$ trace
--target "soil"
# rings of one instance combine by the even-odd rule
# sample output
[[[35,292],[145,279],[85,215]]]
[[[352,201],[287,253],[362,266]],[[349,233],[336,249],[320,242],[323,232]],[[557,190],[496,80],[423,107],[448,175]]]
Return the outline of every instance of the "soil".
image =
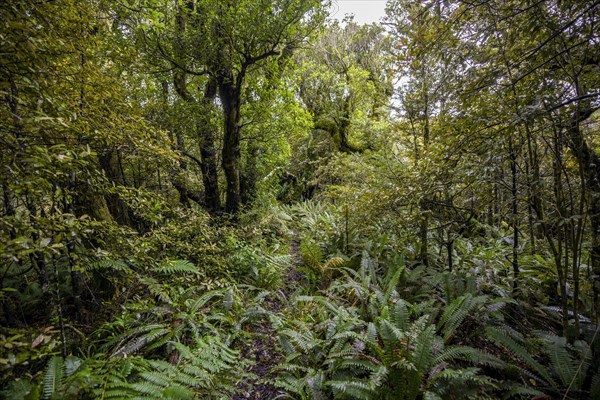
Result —
[[[239,392],[233,396],[233,400],[254,399],[264,399],[285,398],[284,392],[273,385],[271,381],[274,377],[271,373],[271,369],[282,361],[284,357],[276,351],[276,333],[268,320],[262,320],[246,327],[247,331],[252,338],[241,346],[241,358],[254,361],[254,365],[248,371],[257,377],[245,381],[238,386]],[[303,274],[296,268],[302,265],[302,258],[299,251],[300,243],[293,236],[290,242],[290,251],[291,259],[290,266],[284,277],[284,286],[277,297],[265,301],[264,306],[267,311],[277,314],[288,300],[290,296],[303,278]]]

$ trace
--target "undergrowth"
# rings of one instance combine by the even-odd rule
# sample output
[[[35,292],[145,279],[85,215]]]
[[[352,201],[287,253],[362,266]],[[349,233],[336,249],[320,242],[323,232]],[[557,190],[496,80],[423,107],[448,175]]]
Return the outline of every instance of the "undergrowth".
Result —
[[[208,267],[203,265],[200,254],[190,247],[178,246],[174,254],[191,256],[189,261],[171,257],[146,265],[143,260],[98,257],[89,261],[85,273],[105,276],[113,288],[103,305],[106,318],[85,333],[68,324],[40,326],[37,332],[25,329],[2,330],[2,398],[45,399],[145,399],[236,398],[248,380],[266,382],[278,388],[281,399],[443,399],[550,398],[583,399],[600,397],[597,329],[592,325],[575,340],[563,337],[538,273],[525,267],[521,295],[514,297],[503,254],[506,250],[499,241],[496,251],[480,247],[476,240],[462,239],[456,243],[458,265],[450,273],[443,264],[426,267],[399,250],[403,242],[392,235],[362,236],[359,227],[345,229],[343,209],[312,202],[280,207],[237,232],[231,227],[213,236],[224,239],[225,255],[212,248]],[[250,372],[256,360],[244,358],[241,349],[260,339],[256,327],[277,340],[268,358],[279,361],[266,376],[257,377]],[[539,302],[547,300],[546,308],[529,306],[532,299]],[[211,249],[210,236],[202,239],[205,249]],[[65,338],[75,345],[64,347]]]

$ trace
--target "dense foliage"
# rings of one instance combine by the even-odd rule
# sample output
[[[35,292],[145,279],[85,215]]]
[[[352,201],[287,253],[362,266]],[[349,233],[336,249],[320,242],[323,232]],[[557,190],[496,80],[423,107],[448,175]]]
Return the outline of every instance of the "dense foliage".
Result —
[[[389,0],[382,23],[366,25],[328,19],[329,0],[15,0],[0,3],[0,308],[0,397],[8,399],[185,399],[196,398],[389,399],[600,398],[600,143],[598,138],[600,98],[600,1],[432,1]]]

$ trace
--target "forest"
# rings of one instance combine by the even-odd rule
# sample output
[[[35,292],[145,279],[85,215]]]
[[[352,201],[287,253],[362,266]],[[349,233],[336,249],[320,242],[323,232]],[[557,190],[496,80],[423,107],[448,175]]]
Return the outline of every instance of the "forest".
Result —
[[[6,0],[0,8],[0,399],[355,399],[408,400],[473,399],[600,399],[600,0],[388,0],[381,22],[361,25],[351,14],[340,21],[332,16],[336,0]]]

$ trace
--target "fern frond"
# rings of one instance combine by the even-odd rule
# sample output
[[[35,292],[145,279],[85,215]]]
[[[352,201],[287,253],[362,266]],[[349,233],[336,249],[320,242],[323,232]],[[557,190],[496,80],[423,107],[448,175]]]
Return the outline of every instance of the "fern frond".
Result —
[[[390,319],[393,324],[399,329],[404,330],[408,329],[409,314],[409,310],[411,306],[411,304],[400,298],[394,305],[390,314]]]
[[[311,370],[308,367],[297,364],[292,364],[288,362],[292,360],[286,360],[286,362],[279,364],[272,368],[272,371],[283,371],[293,373],[307,373]],[[297,353],[296,352],[296,357],[294,357],[294,359],[301,354]]]
[[[161,387],[168,387],[172,380],[171,377],[164,373],[164,370],[160,373],[157,371],[144,371],[138,375],[145,381],[153,385]]]
[[[67,356],[65,359],[65,369],[66,377],[69,377],[73,375],[79,368],[83,363],[84,361],[81,359],[77,357],[73,356]]]
[[[512,356],[522,361],[537,374],[543,378],[548,383],[556,387],[556,384],[547,370],[547,369],[534,359],[525,348],[514,339],[507,331],[494,327],[487,327],[485,330],[485,336],[495,344],[509,351]]]
[[[341,369],[350,369],[372,372],[372,373],[378,371],[381,365],[369,360],[353,359],[343,359],[336,362],[336,368]]]
[[[317,369],[311,374],[307,378],[307,382],[308,386],[313,394],[313,398],[320,398],[322,395],[322,390],[324,386],[325,380],[326,380],[324,371]]]
[[[128,387],[139,394],[143,394],[144,396],[150,398],[161,398],[160,394],[164,388],[156,385],[151,382],[147,381],[143,381],[139,382],[135,382],[130,384]]]
[[[498,386],[503,390],[503,394],[502,399],[524,398],[549,398],[546,394],[534,388],[520,384],[516,384],[512,382],[504,382]]]
[[[43,393],[43,399],[49,399],[59,392],[64,380],[65,374],[65,367],[64,360],[62,357],[52,356],[48,362],[44,376],[43,383],[44,390]]]
[[[426,391],[423,395],[423,399],[426,400],[443,400],[443,397],[442,397],[436,393],[430,391]]]
[[[186,374],[180,374],[176,379],[182,383],[189,385],[193,382],[200,381],[200,382],[204,380],[209,381],[211,377],[207,370],[199,366],[195,365],[184,364],[179,367],[181,371]],[[183,378],[185,377],[193,377],[194,380]]]
[[[181,357],[176,365],[164,360],[148,360],[134,356],[125,358],[118,362],[123,368],[113,368],[110,375],[105,380],[106,391],[102,392],[100,397],[130,399],[134,398],[189,399],[200,395],[204,398],[228,398],[235,389],[235,384],[238,380],[253,375],[243,372],[248,363],[238,361],[238,352],[228,349],[219,337],[208,337],[197,341],[193,349],[178,342],[171,342]]]
[[[560,379],[563,385],[568,386],[575,380],[578,369],[578,362],[569,354],[567,342],[566,338],[553,335],[545,335],[544,348],[550,359],[554,370]]]
[[[296,345],[296,347],[306,353],[310,351],[315,345],[312,341],[312,338],[306,334],[293,330],[289,329],[285,329],[280,332],[280,334],[285,335],[292,343]]]
[[[593,399],[600,398],[600,370],[599,368],[593,376],[591,381],[590,396]]]
[[[315,244],[307,238],[306,238],[301,241],[300,247],[300,251],[304,264],[311,270],[315,272],[321,272],[324,256],[323,252],[319,246]]]
[[[407,336],[405,332],[398,328],[389,321],[384,319],[380,321],[379,333],[385,347],[390,348],[395,345],[397,345],[404,340]]]
[[[423,377],[430,367],[433,354],[433,346],[435,338],[435,325],[428,325],[423,329],[419,328],[420,322],[416,320],[415,324],[419,329],[416,334],[413,334],[414,340],[414,349],[409,363],[403,362],[407,370],[406,374],[405,399],[415,399],[418,397]]]
[[[378,342],[378,330],[376,326],[376,325],[371,322],[369,322],[367,326],[367,333],[366,337],[369,344],[376,345]]]
[[[210,301],[214,298],[221,297],[225,295],[225,290],[221,289],[216,290],[212,290],[205,293],[196,300],[189,305],[190,312],[196,312],[203,307]]]
[[[162,325],[160,324],[154,324],[150,325],[144,326],[132,335],[123,335],[130,338],[125,343],[115,350],[112,353],[110,357],[121,356],[127,356],[138,351],[147,345],[151,344],[159,338],[169,334],[170,330]],[[137,337],[136,333],[143,333]]]
[[[297,296],[294,301],[295,303],[302,302],[312,302],[320,304],[324,306],[328,309],[333,313],[337,313],[340,307],[335,304],[329,299],[327,297],[319,296]]]
[[[171,299],[166,285],[160,283],[152,277],[148,276],[142,276],[138,276],[138,280],[146,286],[152,295],[157,297],[160,300],[167,304],[173,304],[173,301]]]
[[[378,388],[385,384],[386,380],[389,376],[389,369],[387,368],[383,365],[379,365],[377,369],[373,372],[369,378],[369,385],[374,388]]]
[[[334,390],[352,398],[362,400],[370,400],[376,398],[376,392],[366,383],[358,381],[341,381],[331,380],[326,382],[326,386],[333,388]]]
[[[100,260],[91,262],[87,264],[83,263],[79,265],[85,270],[111,270],[129,273],[131,272],[130,264],[126,262],[121,260],[105,259]]]
[[[289,393],[293,393],[301,396],[301,398],[307,398],[303,396],[306,385],[306,379],[303,378],[299,378],[292,376],[287,375],[279,377],[274,381],[274,385],[278,387],[283,389]]]
[[[371,258],[367,252],[363,250],[360,267],[360,271],[361,283],[364,287],[369,287],[372,281],[372,280],[376,278],[375,269],[374,263],[372,262]]]
[[[435,356],[432,362],[435,365],[456,360],[470,361],[472,364],[489,366],[495,368],[502,368],[506,367],[506,363],[494,355],[486,353],[476,348],[467,346],[450,346],[444,348],[439,354]]]
[[[163,264],[159,267],[158,272],[165,274],[182,274],[186,273],[198,275],[200,272],[196,266],[190,262],[186,260],[173,260],[167,262]]]
[[[387,303],[396,289],[401,277],[402,277],[405,272],[405,268],[403,264],[402,266],[398,267],[390,279],[387,281],[385,291],[383,302]]]
[[[447,343],[457,329],[467,316],[471,314],[475,309],[482,306],[488,300],[487,296],[480,296],[474,297],[469,293],[453,300],[446,308],[438,324],[438,328],[441,332],[445,343]]]
[[[464,387],[471,387],[475,386],[479,390],[486,389],[488,390],[497,388],[495,380],[487,376],[478,374],[481,371],[477,368],[468,368],[458,369],[446,368],[441,371],[431,378],[431,383],[442,380],[448,382],[453,386]]]
[[[412,356],[412,361],[418,372],[424,374],[429,368],[433,354],[433,347],[435,336],[435,327],[432,325],[428,325],[414,340],[414,352]]]
[[[188,388],[177,384],[173,384],[163,390],[161,394],[163,399],[164,398],[171,400],[183,400],[196,398],[194,392]]]
[[[337,256],[330,259],[324,264],[323,269],[325,271],[332,269],[342,268],[346,263],[346,260],[341,257]]]

